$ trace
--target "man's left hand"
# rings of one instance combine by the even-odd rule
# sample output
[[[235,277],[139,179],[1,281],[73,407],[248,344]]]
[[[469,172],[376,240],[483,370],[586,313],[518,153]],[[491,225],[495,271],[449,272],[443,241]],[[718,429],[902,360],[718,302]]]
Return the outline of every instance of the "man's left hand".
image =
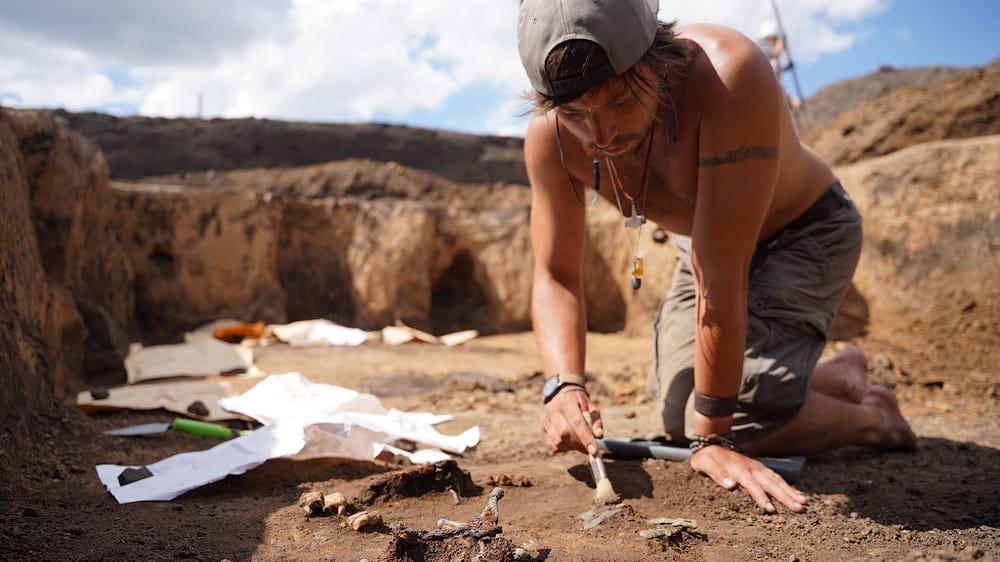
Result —
[[[808,497],[789,484],[778,474],[761,463],[738,452],[714,444],[697,451],[691,458],[690,463],[693,470],[706,475],[722,487],[730,491],[740,485],[766,513],[772,513],[776,511],[771,499],[778,501],[792,511],[797,513],[805,511]]]

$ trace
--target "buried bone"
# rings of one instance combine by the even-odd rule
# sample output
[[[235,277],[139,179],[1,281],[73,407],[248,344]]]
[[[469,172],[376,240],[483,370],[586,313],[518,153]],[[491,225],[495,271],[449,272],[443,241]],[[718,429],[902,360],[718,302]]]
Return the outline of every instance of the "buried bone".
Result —
[[[696,521],[690,519],[676,518],[656,518],[648,521],[649,524],[656,525],[656,527],[640,531],[639,535],[645,539],[668,538],[672,537],[686,530],[691,530],[696,529],[698,525]]]
[[[300,497],[298,505],[308,517],[318,515],[324,513],[324,495],[320,492],[307,492]]]
[[[349,506],[349,504],[344,494],[337,492],[326,494],[316,491],[304,493],[300,498],[298,505],[308,517],[335,514],[339,516],[344,514]]]
[[[362,511],[349,516],[346,521],[346,524],[356,531],[368,526],[375,526],[384,524],[381,514],[376,511]]]
[[[423,531],[408,529],[400,524],[393,531],[392,541],[381,560],[436,560],[440,559],[457,560],[515,560],[515,546],[503,537],[500,525],[499,502],[505,492],[499,487],[493,489],[486,506],[480,514],[475,516],[467,524],[443,519],[438,522],[439,530]]]
[[[339,516],[343,515],[348,505],[346,497],[343,493],[338,492],[334,492],[323,497],[324,502],[323,511],[326,514],[335,514]]]

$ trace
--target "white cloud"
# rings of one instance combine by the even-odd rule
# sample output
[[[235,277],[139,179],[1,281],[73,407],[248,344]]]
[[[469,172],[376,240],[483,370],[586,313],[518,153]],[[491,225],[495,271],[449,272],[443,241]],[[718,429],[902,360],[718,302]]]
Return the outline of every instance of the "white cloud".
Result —
[[[246,1],[242,0],[142,0],[100,0],[85,2],[70,0],[17,0],[5,2],[0,13],[0,35],[19,32],[34,36],[34,41],[45,45],[76,46],[96,56],[117,59],[128,65],[172,64],[203,64],[256,38],[283,34],[282,18],[291,0]]]
[[[836,53],[848,48],[861,37],[856,25],[865,18],[887,10],[892,0],[786,0],[777,2],[780,18],[797,64],[809,64],[824,55]],[[713,0],[709,2],[692,2],[685,0],[661,0],[659,16],[664,20],[678,19],[681,24],[700,22],[717,23],[734,28],[754,39],[762,22],[775,20],[770,1],[761,0],[754,2],[743,0]]]
[[[516,51],[515,25],[518,0],[295,0],[250,2],[242,0],[148,0],[139,9],[133,0],[107,0],[83,5],[71,0],[40,0],[18,3],[0,13],[0,97],[4,103],[28,107],[59,106],[74,110],[131,107],[140,114],[163,116],[194,116],[201,95],[205,117],[252,116],[315,121],[362,121],[383,118],[402,123],[415,112],[442,115],[442,122],[480,123],[470,127],[476,131],[521,135],[526,119],[516,116],[523,106],[516,96],[528,87]],[[858,40],[858,22],[885,9],[890,0],[791,0],[778,2],[797,64],[806,64],[825,54],[839,52]],[[660,18],[721,23],[753,36],[761,22],[771,17],[770,2],[739,0],[688,1],[661,0]],[[472,87],[487,94],[475,116],[447,115],[449,99]]]
[[[504,136],[524,136],[528,118],[522,115],[526,107],[526,103],[516,98],[511,97],[503,100],[485,117],[485,130],[490,131],[494,134]]]

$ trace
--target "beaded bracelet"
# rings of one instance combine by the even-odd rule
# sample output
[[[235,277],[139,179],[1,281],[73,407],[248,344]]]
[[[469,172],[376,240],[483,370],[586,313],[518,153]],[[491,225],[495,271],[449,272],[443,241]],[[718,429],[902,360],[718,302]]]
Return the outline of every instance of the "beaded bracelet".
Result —
[[[708,436],[696,435],[690,442],[689,447],[693,453],[712,445],[717,445],[742,454],[742,450],[735,442],[735,433],[730,433],[723,436],[713,434]]]

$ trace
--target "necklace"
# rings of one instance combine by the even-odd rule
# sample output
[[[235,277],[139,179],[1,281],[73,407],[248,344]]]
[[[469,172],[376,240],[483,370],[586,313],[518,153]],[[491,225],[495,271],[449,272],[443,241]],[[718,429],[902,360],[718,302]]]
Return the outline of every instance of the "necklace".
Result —
[[[622,216],[626,216],[619,194],[631,203],[630,215],[623,219],[626,233],[632,253],[632,270],[631,285],[634,291],[640,289],[644,270],[644,259],[639,256],[639,247],[641,242],[642,226],[647,222],[644,213],[646,204],[648,167],[653,141],[654,122],[650,127],[650,131],[647,141],[647,147],[639,190],[634,197],[624,189],[615,164],[610,157],[604,156],[608,168],[616,203]],[[638,207],[637,200],[641,198],[641,212]]]

